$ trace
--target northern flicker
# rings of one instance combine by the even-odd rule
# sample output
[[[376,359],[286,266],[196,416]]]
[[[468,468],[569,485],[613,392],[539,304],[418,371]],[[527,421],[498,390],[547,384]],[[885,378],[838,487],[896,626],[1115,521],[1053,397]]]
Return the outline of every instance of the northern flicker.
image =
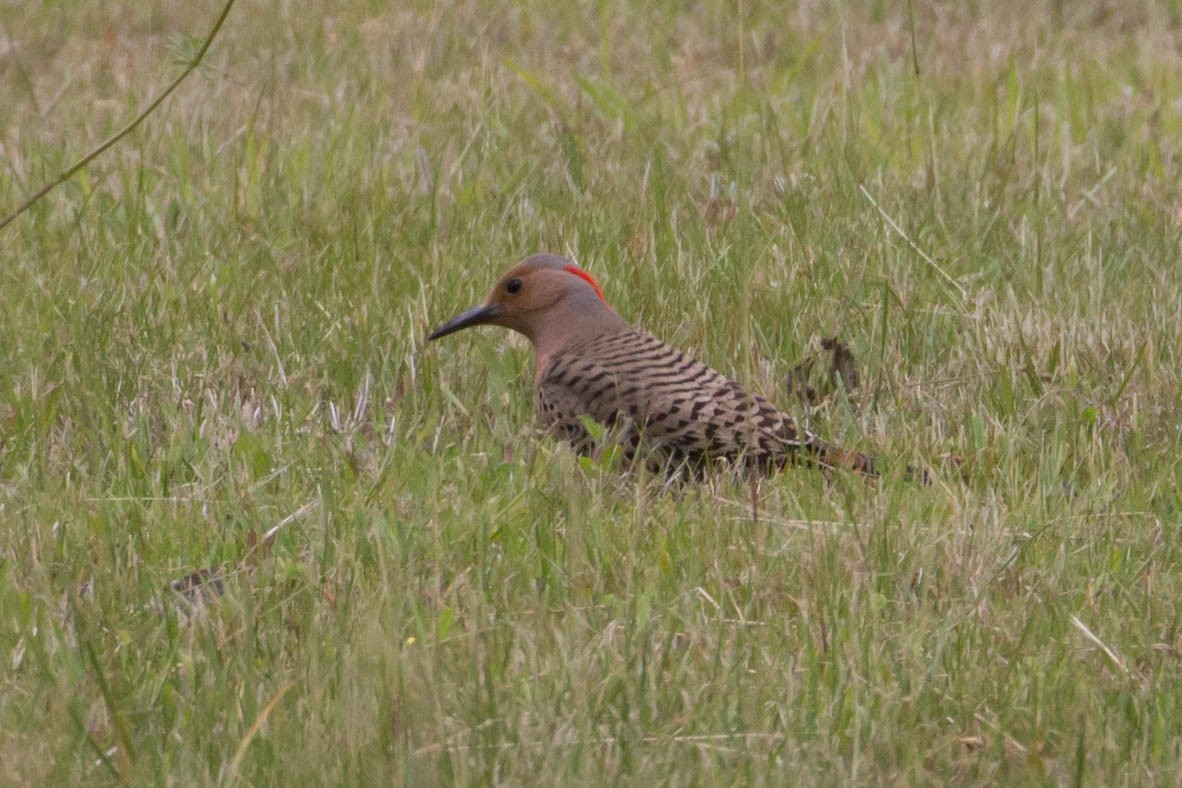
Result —
[[[582,418],[588,417],[617,432],[626,462],[632,462],[640,446],[670,471],[688,466],[697,470],[713,460],[768,472],[800,460],[831,468],[846,468],[874,476],[873,461],[864,455],[839,449],[802,427],[761,396],[747,393],[739,384],[626,322],[606,301],[596,280],[570,260],[553,254],[537,254],[514,267],[497,282],[485,304],[469,309],[436,329],[428,338],[433,340],[471,326],[489,324],[510,328],[528,337],[535,351],[535,383],[538,407],[545,425],[584,454],[595,448]]]

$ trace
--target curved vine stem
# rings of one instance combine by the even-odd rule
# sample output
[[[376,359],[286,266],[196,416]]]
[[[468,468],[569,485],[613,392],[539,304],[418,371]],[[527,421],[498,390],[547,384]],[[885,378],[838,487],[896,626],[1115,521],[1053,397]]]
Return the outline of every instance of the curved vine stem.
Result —
[[[193,71],[199,66],[229,14],[236,0],[227,0],[220,14],[196,54],[189,62],[182,73],[162,92],[155,98],[132,120],[70,167],[40,189],[17,208],[0,220],[1,231],[44,196],[71,177],[130,133],[158,108]]]

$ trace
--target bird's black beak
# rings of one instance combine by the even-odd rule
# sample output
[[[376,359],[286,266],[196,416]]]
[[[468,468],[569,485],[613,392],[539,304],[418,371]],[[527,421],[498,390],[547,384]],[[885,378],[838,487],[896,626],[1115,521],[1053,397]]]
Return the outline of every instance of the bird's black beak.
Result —
[[[491,321],[502,312],[503,308],[502,304],[491,304],[472,308],[460,314],[442,325],[428,336],[428,340],[434,340],[468,327],[487,323]]]

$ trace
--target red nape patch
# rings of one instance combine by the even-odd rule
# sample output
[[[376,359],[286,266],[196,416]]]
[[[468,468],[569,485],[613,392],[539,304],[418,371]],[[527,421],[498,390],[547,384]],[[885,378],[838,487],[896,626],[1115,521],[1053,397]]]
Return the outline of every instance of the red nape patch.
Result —
[[[606,303],[606,300],[600,287],[591,275],[577,266],[569,265],[564,268],[568,272],[575,275],[589,283],[594,289],[600,299]]]

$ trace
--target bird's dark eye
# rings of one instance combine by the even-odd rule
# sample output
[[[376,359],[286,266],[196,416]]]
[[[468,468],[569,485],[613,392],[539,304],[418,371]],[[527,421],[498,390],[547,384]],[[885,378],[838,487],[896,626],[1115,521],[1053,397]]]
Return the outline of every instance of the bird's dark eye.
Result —
[[[518,278],[510,279],[506,284],[506,289],[509,294],[516,294],[522,289],[522,281]]]

